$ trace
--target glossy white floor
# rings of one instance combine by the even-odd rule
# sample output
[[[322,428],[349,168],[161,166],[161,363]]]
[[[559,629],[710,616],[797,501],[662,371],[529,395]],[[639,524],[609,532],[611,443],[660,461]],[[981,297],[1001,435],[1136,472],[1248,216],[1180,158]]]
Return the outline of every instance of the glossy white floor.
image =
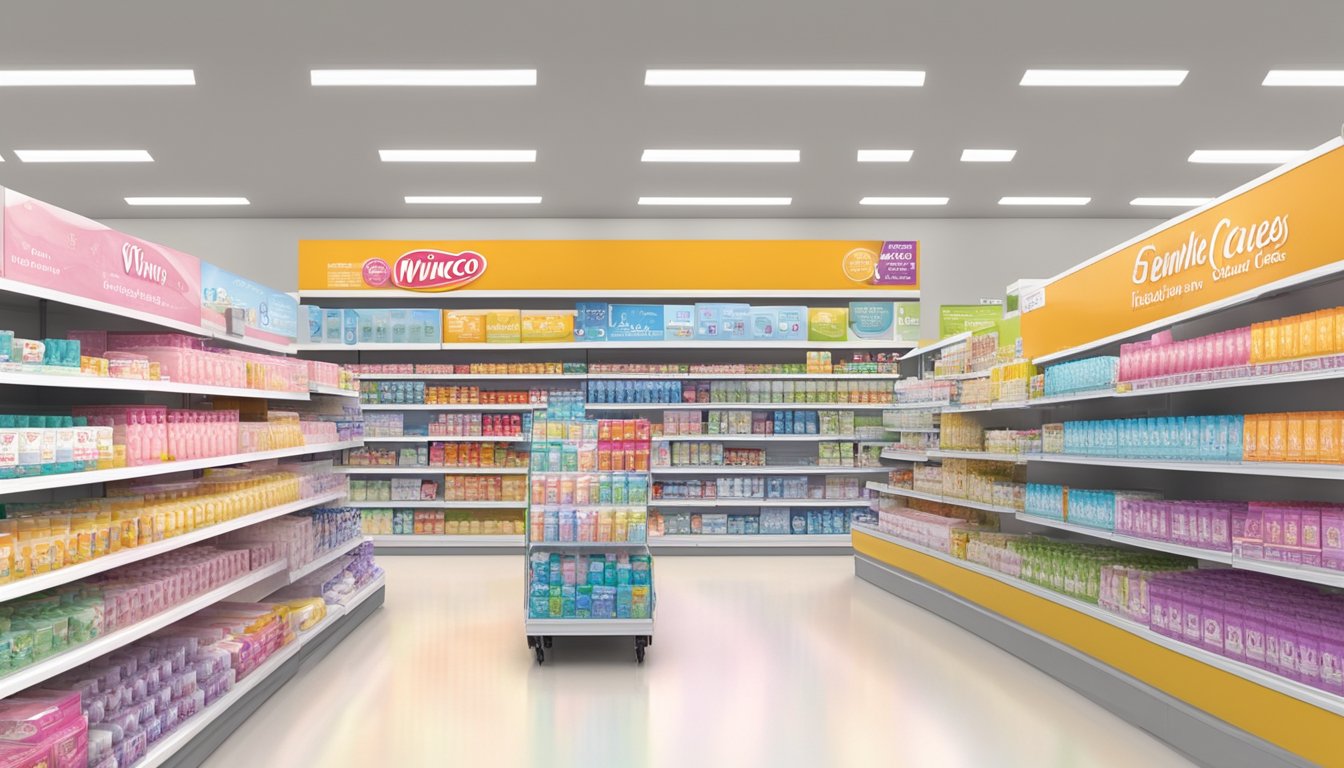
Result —
[[[739,558],[663,557],[658,561],[658,625],[645,665],[636,665],[631,641],[558,640],[545,665],[536,666],[522,633],[522,563],[519,557],[383,557],[388,583],[386,605],[316,667],[281,690],[212,756],[208,768],[255,766],[531,766],[599,768],[626,766],[871,766],[1079,768],[1083,766],[1186,766],[1182,757],[1036,670],[987,643],[854,577],[850,557]]]

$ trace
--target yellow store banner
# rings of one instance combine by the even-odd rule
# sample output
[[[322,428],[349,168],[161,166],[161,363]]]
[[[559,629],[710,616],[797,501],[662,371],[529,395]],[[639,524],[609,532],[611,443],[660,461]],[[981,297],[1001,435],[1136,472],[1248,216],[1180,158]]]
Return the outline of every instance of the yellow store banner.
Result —
[[[754,240],[516,240],[470,241],[304,240],[299,243],[299,290],[313,297],[326,292],[392,292],[429,293],[456,290],[508,292],[541,291],[734,291],[871,291],[875,294],[918,290],[918,243],[914,241]]]
[[[1338,139],[1317,149],[1308,161],[1265,179],[1207,208],[1140,237],[1046,283],[1042,290],[1023,294],[1021,324],[1025,353],[1030,357],[1040,357],[1111,337],[1118,338],[1219,302],[1234,302],[1264,289],[1344,269],[1344,219],[1339,206],[1340,190],[1344,188],[1344,152]]]

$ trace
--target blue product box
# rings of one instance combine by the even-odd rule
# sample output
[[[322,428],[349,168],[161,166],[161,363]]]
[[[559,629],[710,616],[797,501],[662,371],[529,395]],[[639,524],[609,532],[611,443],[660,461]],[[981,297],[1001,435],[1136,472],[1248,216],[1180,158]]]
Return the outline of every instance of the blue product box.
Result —
[[[749,312],[749,331],[751,340],[773,340],[776,336],[776,328],[778,321],[776,307],[760,307],[752,306]]]
[[[351,309],[342,310],[342,343],[348,345],[352,345],[356,344],[357,340],[359,321],[359,315],[357,310]]]
[[[660,305],[626,304],[611,304],[609,308],[606,337],[607,341],[664,341],[664,307]]]
[[[862,339],[894,340],[896,335],[895,314],[895,304],[891,302],[867,301],[854,301],[849,303],[848,315],[850,336]]]
[[[781,306],[773,308],[776,320],[774,340],[807,340],[808,321],[808,307],[798,306]]]
[[[751,306],[746,304],[724,304],[721,314],[721,323],[725,338],[733,341],[746,340],[752,338],[750,323]]]
[[[323,326],[324,310],[319,306],[306,305],[304,308],[306,315],[305,314],[307,332],[307,336],[300,341],[319,343],[323,342]]]
[[[574,325],[574,337],[576,341],[600,342],[606,340],[610,305],[605,303],[589,302],[578,302],[576,306],[576,313]]]
[[[326,309],[324,312],[324,328],[322,341],[326,343],[342,343],[342,311],[339,309]]]
[[[696,303],[695,308],[695,339],[713,341],[732,339],[746,339],[751,337],[748,329],[750,310],[750,306],[746,304],[714,303]]]
[[[664,312],[665,340],[691,340],[695,338],[695,307],[691,305],[665,305]]]

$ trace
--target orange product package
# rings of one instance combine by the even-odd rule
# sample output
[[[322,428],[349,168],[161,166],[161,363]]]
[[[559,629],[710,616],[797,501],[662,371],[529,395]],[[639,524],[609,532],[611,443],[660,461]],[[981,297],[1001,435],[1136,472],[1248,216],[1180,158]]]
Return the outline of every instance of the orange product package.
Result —
[[[1260,461],[1257,439],[1257,430],[1260,418],[1260,414],[1246,414],[1243,421],[1243,434],[1242,439],[1243,461]]]
[[[1317,333],[1316,322],[1316,312],[1303,314],[1298,321],[1298,331],[1297,354],[1301,357],[1312,357],[1317,355],[1316,346]]]
[[[1315,350],[1317,355],[1324,356],[1333,354],[1338,351],[1335,345],[1335,319],[1333,310],[1327,309],[1316,312],[1316,339]]]
[[[1320,462],[1319,445],[1319,426],[1321,413],[1316,412],[1302,413],[1302,456],[1301,461],[1309,463],[1316,463]]]
[[[1304,419],[1301,413],[1294,412],[1286,415],[1286,423],[1283,459],[1289,462],[1304,462],[1303,439],[1303,425]]]
[[[1269,449],[1266,457],[1267,461],[1281,462],[1286,460],[1287,448],[1287,413],[1276,413],[1269,415]]]

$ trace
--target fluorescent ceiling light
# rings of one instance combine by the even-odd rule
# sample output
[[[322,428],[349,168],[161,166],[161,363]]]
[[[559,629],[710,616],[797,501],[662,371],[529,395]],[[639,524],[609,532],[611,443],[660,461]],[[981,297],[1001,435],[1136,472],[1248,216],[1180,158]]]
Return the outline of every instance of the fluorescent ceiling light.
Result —
[[[133,206],[242,206],[249,205],[250,201],[244,197],[180,197],[150,196],[148,197],[126,197],[124,201]]]
[[[667,197],[643,196],[638,199],[638,205],[677,206],[787,206],[791,204],[791,197]]]
[[[646,71],[645,84],[649,86],[822,86],[917,87],[924,85],[925,71],[881,70],[755,70],[733,69],[651,69]]]
[[[857,162],[907,162],[911,160],[914,150],[904,149],[859,149],[857,153]]]
[[[800,151],[791,149],[699,149],[685,150],[663,149],[645,149],[641,158],[641,162],[682,162],[705,163],[796,163],[800,161]]]
[[[1263,86],[1344,86],[1344,70],[1270,70],[1262,83]]]
[[[539,204],[542,200],[542,196],[443,196],[437,195],[415,196],[409,195],[404,198],[406,204],[439,205],[508,204]]]
[[[535,69],[498,70],[420,69],[311,69],[311,84],[316,86],[536,86],[537,75]]]
[[[1080,206],[1086,205],[1091,201],[1090,197],[1031,196],[1030,196],[1005,196],[1000,199],[999,204],[1007,206]]]
[[[81,163],[106,162],[154,162],[148,151],[140,149],[128,150],[86,150],[68,149],[66,150],[14,150],[15,154],[22,163]]]
[[[379,151],[382,162],[443,162],[460,163],[483,162],[514,163],[529,163],[536,161],[537,150],[461,149],[431,150],[383,150]]]
[[[1123,70],[1097,69],[1093,70],[1049,69],[1034,69],[1026,71],[1020,83],[1023,86],[1081,86],[1085,87],[1138,86],[1179,86],[1188,74],[1188,70]]]
[[[1203,197],[1139,197],[1130,201],[1131,206],[1170,207],[1196,207],[1208,203],[1213,198]]]
[[[149,69],[145,70],[0,70],[0,86],[150,86],[195,85],[194,71],[189,69]]]
[[[911,206],[946,205],[949,201],[949,197],[892,197],[871,196],[861,198],[860,205],[886,206]]]
[[[1279,165],[1294,160],[1305,152],[1301,150],[1196,150],[1189,156],[1188,161],[1192,163],[1247,164]]]
[[[1009,162],[1013,160],[1017,150],[1013,149],[964,149],[960,158],[962,162]]]

